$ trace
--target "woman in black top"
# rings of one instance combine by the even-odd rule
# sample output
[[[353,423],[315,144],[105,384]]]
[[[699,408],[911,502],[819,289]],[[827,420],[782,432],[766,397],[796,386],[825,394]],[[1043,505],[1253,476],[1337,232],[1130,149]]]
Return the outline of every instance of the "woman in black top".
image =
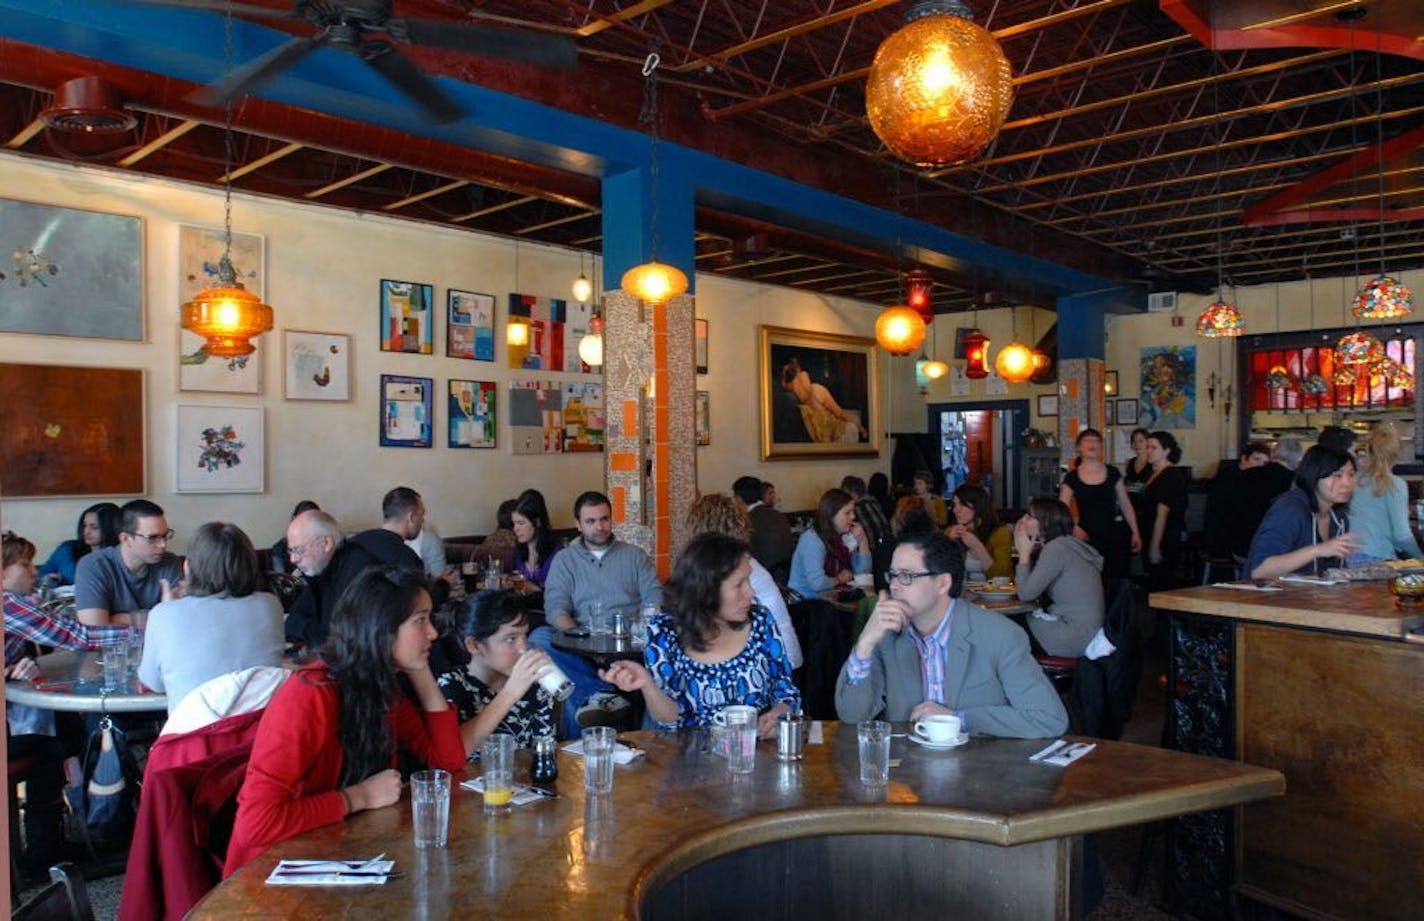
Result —
[[[1182,470],[1174,465],[1181,458],[1181,449],[1173,436],[1167,431],[1155,431],[1147,437],[1146,452],[1151,471],[1142,493],[1143,516],[1139,521],[1144,542],[1143,555],[1150,589],[1170,588],[1180,550],[1187,498],[1187,480]]]
[[[1079,433],[1076,443],[1080,461],[1066,476],[1060,488],[1059,501],[1078,511],[1073,534],[1097,549],[1104,559],[1103,578],[1121,578],[1128,574],[1130,555],[1141,551],[1142,544],[1137,518],[1122,477],[1118,470],[1102,461],[1103,439],[1097,430],[1088,427]]]

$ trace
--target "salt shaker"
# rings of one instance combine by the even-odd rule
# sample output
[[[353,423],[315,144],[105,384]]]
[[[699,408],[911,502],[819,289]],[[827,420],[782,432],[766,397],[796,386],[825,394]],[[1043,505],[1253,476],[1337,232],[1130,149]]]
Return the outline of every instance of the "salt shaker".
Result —
[[[551,783],[557,779],[558,771],[556,756],[556,739],[552,736],[543,736],[535,741],[535,756],[531,772],[531,779],[536,783],[546,784]]]

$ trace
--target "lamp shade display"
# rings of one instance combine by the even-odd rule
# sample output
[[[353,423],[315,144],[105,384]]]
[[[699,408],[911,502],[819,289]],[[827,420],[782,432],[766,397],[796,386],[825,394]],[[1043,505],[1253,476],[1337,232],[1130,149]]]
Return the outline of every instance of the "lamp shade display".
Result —
[[[1348,366],[1373,366],[1386,356],[1385,348],[1378,339],[1364,332],[1357,331],[1341,337],[1336,346],[1336,356],[1339,363]]]
[[[1412,314],[1414,307],[1412,291],[1392,277],[1382,274],[1371,281],[1357,294],[1352,306],[1353,316],[1360,319],[1394,319]]]
[[[1198,335],[1208,338],[1238,337],[1246,331],[1244,319],[1236,306],[1223,300],[1219,300],[1207,306],[1199,316],[1196,325],[1196,331]]]

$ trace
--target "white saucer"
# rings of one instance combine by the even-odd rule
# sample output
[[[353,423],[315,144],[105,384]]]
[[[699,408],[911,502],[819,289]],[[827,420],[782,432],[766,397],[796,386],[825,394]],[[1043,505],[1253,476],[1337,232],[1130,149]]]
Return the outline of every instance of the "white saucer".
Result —
[[[958,747],[966,743],[970,739],[967,733],[961,732],[957,739],[947,742],[941,743],[932,741],[917,734],[912,731],[908,736],[910,740],[924,747],[934,750],[946,750]]]
[[[982,599],[992,601],[998,601],[1016,599],[1016,591],[998,591],[990,589],[982,589],[980,590],[975,590],[975,594]]]

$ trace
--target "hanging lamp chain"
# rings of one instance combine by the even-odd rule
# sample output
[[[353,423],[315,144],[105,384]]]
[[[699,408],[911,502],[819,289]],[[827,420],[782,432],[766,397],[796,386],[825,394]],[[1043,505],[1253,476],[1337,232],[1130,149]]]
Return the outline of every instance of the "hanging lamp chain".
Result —
[[[652,50],[645,59],[642,70],[645,81],[645,94],[638,122],[648,127],[650,135],[649,164],[650,220],[650,245],[651,261],[656,262],[659,250],[659,234],[660,212],[658,150],[659,139],[658,70],[660,59],[657,49],[659,43],[655,41]]]
[[[232,224],[231,215],[232,187],[232,174],[234,155],[233,128],[233,101],[230,96],[224,103],[224,250],[219,262],[218,275],[221,284],[230,287],[238,285],[236,272],[231,261]],[[233,18],[230,2],[224,20],[224,74],[231,73],[234,57]]]
[[[1376,14],[1376,92],[1377,98],[1376,117],[1378,160],[1379,213],[1378,218],[1378,232],[1380,247],[1380,277],[1386,276],[1385,209],[1386,195],[1383,117],[1384,110],[1383,89],[1383,59],[1381,43],[1379,15]]]

